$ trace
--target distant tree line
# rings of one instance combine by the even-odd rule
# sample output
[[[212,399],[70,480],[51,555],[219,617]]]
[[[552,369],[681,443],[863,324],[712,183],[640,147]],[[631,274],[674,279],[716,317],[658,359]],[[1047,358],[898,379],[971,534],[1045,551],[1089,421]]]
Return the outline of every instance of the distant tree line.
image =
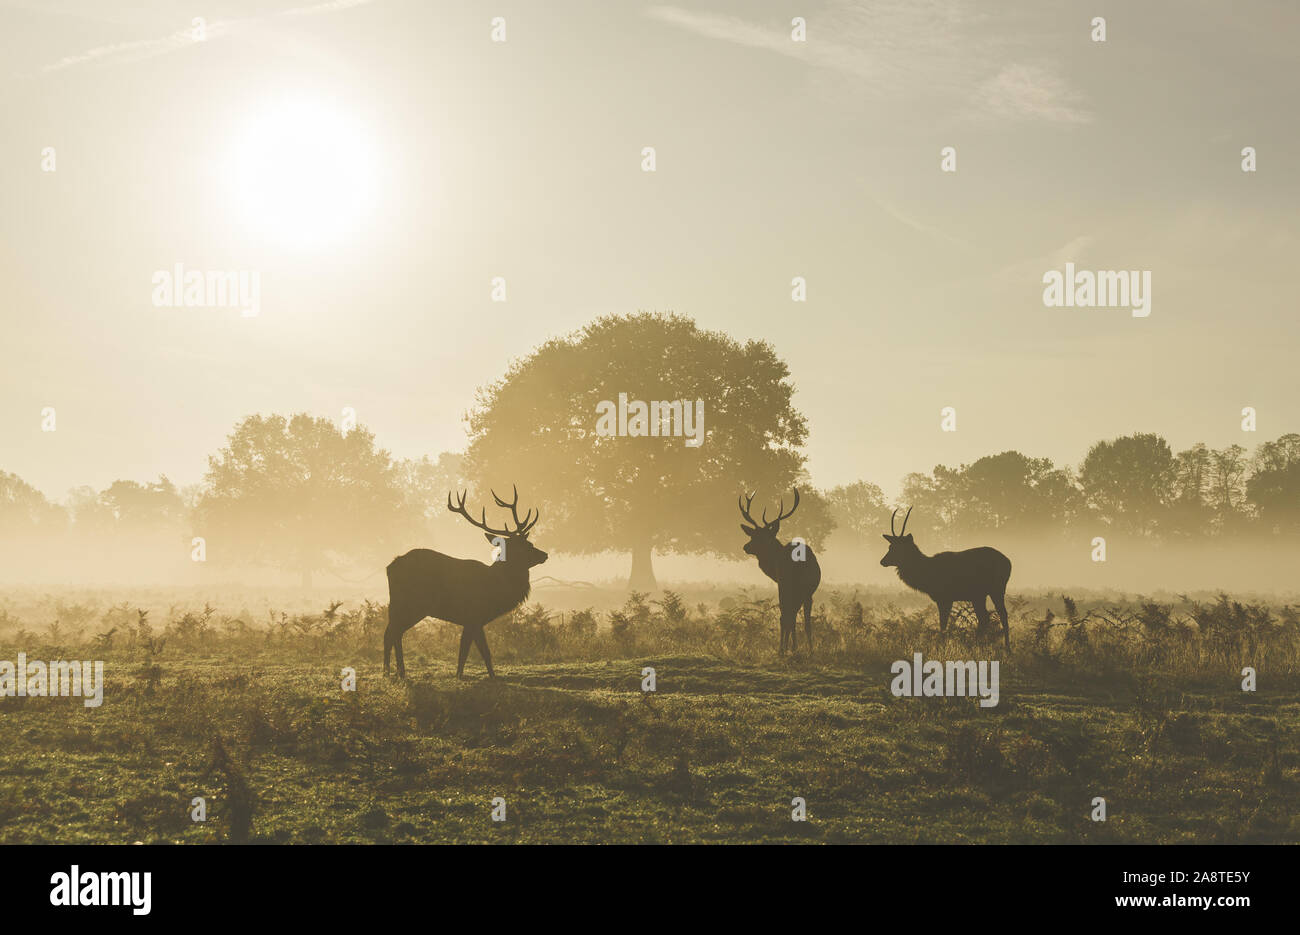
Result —
[[[1215,450],[1199,443],[1175,455],[1164,438],[1156,434],[1140,433],[1095,443],[1076,470],[1011,450],[953,468],[939,464],[929,474],[911,473],[903,479],[901,502],[915,508],[909,529],[946,541],[969,540],[992,531],[1027,537],[1072,535],[1079,530],[1115,533],[1161,541],[1192,540],[1243,535],[1300,536],[1300,434],[1288,434],[1258,446],[1252,455],[1241,444]],[[854,534],[872,538],[888,527],[893,508],[877,485],[862,481],[828,490],[825,495],[837,524]]]
[[[164,476],[151,483],[118,480],[101,492],[79,487],[59,506],[13,474],[0,473],[0,560],[49,555],[48,564],[73,568],[79,551],[92,561],[112,552],[127,573],[190,560],[194,537],[202,537],[207,564],[273,566],[309,581],[319,572],[381,571],[393,556],[418,545],[456,552],[483,545],[445,506],[448,490],[469,489],[470,502],[490,507],[493,487],[504,493],[517,483],[523,504],[543,511],[536,535],[550,549],[571,554],[624,553],[631,558],[631,587],[654,590],[653,553],[742,558],[737,497],[742,491],[756,493],[755,510],[772,509],[798,485],[802,506],[782,531],[820,549],[838,523],[844,539],[869,537],[876,546],[893,510],[879,487],[865,480],[824,491],[813,489],[806,470],[807,421],[793,406],[795,387],[788,367],[767,341],[739,341],[675,314],[639,313],[599,318],[570,335],[549,340],[480,390],[468,415],[466,453],[395,461],[363,425],[348,429],[310,414],[249,416],[236,425],[223,448],[209,457],[203,483],[180,491]],[[1288,434],[1250,453],[1239,444],[1215,451],[1200,443],[1176,455],[1158,434],[1136,434],[1094,444],[1077,470],[1010,451],[904,478],[901,503],[914,507],[910,528],[937,545],[982,535],[1065,536],[1081,529],[1171,541],[1254,534],[1293,536],[1300,532],[1300,435]],[[658,402],[696,402],[702,443],[686,445],[684,437],[612,436],[597,430],[597,412],[621,394]]]
[[[267,565],[297,574],[305,584],[315,573],[382,566],[398,551],[421,544],[439,546],[464,532],[445,508],[447,490],[479,487],[470,481],[465,456],[447,452],[434,459],[393,459],[362,426],[345,433],[328,419],[298,416],[252,416],[239,423],[223,449],[212,456],[203,483],[181,490],[164,476],[153,482],[115,481],[102,491],[76,487],[63,504],[54,503],[16,475],[0,471],[0,544],[9,559],[37,554],[66,555],[70,546],[188,560],[193,536],[203,536],[212,562]],[[940,466],[904,477],[900,503],[914,508],[910,527],[923,542],[964,542],[992,532],[1029,538],[1115,533],[1164,542],[1241,536],[1300,537],[1300,433],[1261,443],[1252,454],[1239,444],[1216,450],[1199,443],[1176,455],[1160,435],[1141,433],[1095,443],[1076,470],[1011,450],[954,467]],[[875,544],[895,507],[876,484],[860,481],[820,491],[805,485],[806,514],[798,532],[816,543],[863,539]],[[691,522],[691,517],[670,511],[663,520],[669,527]],[[529,499],[546,508],[546,490],[533,490]],[[714,553],[739,559],[729,540]],[[730,528],[729,499],[719,510]],[[475,494],[486,504],[486,489]]]
[[[320,571],[343,572],[377,562],[381,569],[399,548],[408,548],[427,537],[450,485],[458,483],[459,455],[395,462],[364,426],[345,431],[328,419],[301,414],[247,417],[236,426],[225,446],[211,457],[203,482],[181,491],[165,476],[152,483],[118,480],[99,493],[87,486],[72,490],[64,504],[55,504],[16,475],[0,472],[0,554],[19,563],[36,549],[52,563],[99,558],[103,564],[128,555],[135,567],[174,568],[191,560],[200,537],[203,562],[218,566],[267,566],[297,575],[305,585]]]

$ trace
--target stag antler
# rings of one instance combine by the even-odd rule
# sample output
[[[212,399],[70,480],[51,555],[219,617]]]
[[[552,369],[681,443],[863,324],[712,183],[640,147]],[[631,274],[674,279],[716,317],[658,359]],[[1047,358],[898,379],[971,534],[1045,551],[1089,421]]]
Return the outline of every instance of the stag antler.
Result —
[[[514,500],[511,504],[504,501],[492,491],[493,500],[501,507],[510,509],[516,528],[512,532],[509,528],[497,529],[487,525],[485,507],[481,512],[481,518],[476,520],[468,513],[465,507],[467,492],[457,495],[457,503],[453,505],[451,492],[448,493],[447,508],[452,512],[458,513],[468,520],[471,524],[487,533],[497,536],[519,536],[526,535],[540,518],[540,510],[534,517],[534,512],[530,509],[521,523],[517,513],[518,493],[516,484],[514,490]]]
[[[767,528],[773,528],[793,514],[799,505],[799,495],[797,487],[794,491],[794,503],[789,513],[784,512],[784,500],[780,500],[779,515],[775,520],[768,522],[766,518],[766,508],[761,515],[761,521],[754,521],[749,511],[752,505],[753,494],[747,495],[743,498],[745,502],[740,505],[740,511],[745,520],[756,528],[762,527]]]
[[[902,531],[895,532],[894,528],[896,516],[899,508],[896,508],[894,512],[891,516],[891,534],[897,536],[901,536],[905,534],[907,520],[913,507],[909,506],[909,509],[905,517]]]
[[[513,491],[513,501],[507,504],[492,490],[491,492],[494,500],[499,507],[510,509],[516,528],[515,535],[526,535],[540,518],[540,510],[534,518],[531,507],[527,512],[522,523],[517,514],[517,508],[518,498],[517,485],[512,485]]]
[[[778,510],[779,514],[776,520],[773,521],[773,525],[777,524],[793,515],[797,509],[800,501],[798,489],[794,487],[794,501],[791,509],[789,513],[784,513],[784,503],[783,499],[780,501]]]
[[[453,506],[451,492],[448,493],[447,506],[448,510],[461,515],[474,526],[492,535],[503,536],[509,535],[509,529],[498,530],[487,525],[485,507],[481,512],[481,518],[477,521],[466,511],[465,504],[467,496],[467,492],[457,495],[457,503]]]

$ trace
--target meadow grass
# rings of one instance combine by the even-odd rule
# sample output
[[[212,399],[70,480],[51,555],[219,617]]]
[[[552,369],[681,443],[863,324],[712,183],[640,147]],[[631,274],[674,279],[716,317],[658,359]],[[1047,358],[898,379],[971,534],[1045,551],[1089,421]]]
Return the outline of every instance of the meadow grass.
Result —
[[[1279,843],[1300,841],[1299,666],[1295,609],[1221,600],[1182,605],[1058,603],[1060,616],[1022,605],[1013,615],[1013,652],[966,626],[941,639],[932,612],[868,605],[846,593],[827,600],[817,655],[776,658],[776,625],[769,602],[741,599],[690,609],[672,593],[657,603],[636,595],[617,611],[558,616],[530,606],[488,628],[500,678],[488,681],[475,654],[462,681],[453,677],[458,628],[428,621],[407,636],[407,682],[383,678],[380,651],[385,609],[373,603],[257,623],[220,617],[215,610],[181,611],[159,626],[119,605],[106,610],[94,632],[42,634],[11,615],[0,637],[0,659],[104,659],[104,705],[85,709],[80,698],[0,698],[0,843],[461,843],[825,842],[830,843]],[[931,659],[1001,659],[1000,704],[981,709],[974,698],[893,697],[889,664],[918,650]],[[195,795],[207,799],[207,822],[193,822],[187,812]],[[1241,691],[1242,666],[1259,668],[1259,690]],[[790,820],[795,796],[806,799],[808,822]],[[1107,821],[1090,820],[1095,796],[1107,799]],[[655,668],[656,692],[641,691],[643,668]],[[356,669],[356,691],[342,691],[342,668]],[[505,799],[506,821],[491,821],[492,799]]]

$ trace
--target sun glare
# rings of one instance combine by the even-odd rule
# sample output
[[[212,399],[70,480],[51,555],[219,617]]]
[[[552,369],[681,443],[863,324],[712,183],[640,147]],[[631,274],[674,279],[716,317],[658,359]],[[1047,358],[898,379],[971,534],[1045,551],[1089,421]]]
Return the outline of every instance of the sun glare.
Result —
[[[242,222],[253,232],[288,248],[321,248],[344,241],[359,231],[374,205],[377,186],[377,167],[366,127],[316,100],[293,98],[264,107],[243,130],[232,151],[229,166],[231,194]]]

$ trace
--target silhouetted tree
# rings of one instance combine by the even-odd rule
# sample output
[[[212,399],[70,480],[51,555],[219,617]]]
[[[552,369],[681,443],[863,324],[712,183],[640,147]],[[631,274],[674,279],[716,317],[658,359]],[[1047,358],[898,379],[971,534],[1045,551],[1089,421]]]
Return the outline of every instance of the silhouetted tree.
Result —
[[[67,499],[67,508],[78,536],[89,537],[101,534],[111,534],[116,524],[116,519],[111,508],[102,501],[99,492],[89,485],[81,485],[70,490]]]
[[[631,587],[641,591],[655,588],[652,558],[654,550],[741,558],[745,538],[739,534],[736,500],[742,489],[757,493],[755,504],[790,501],[792,487],[801,483],[807,430],[803,416],[794,409],[788,367],[764,341],[741,344],[724,334],[699,330],[690,318],[641,313],[600,318],[572,336],[549,341],[512,367],[503,379],[480,392],[471,417],[467,472],[478,480],[476,499],[483,500],[488,486],[508,491],[512,483],[544,512],[535,536],[540,546],[586,554],[612,550],[632,553]],[[600,436],[597,432],[598,402],[617,403],[620,392],[636,401],[702,400],[705,436],[699,448],[687,445],[683,437]],[[793,527],[783,534],[803,537],[814,545],[829,529],[829,518],[810,495]]]
[[[959,477],[958,472],[943,465],[937,465],[929,475],[915,471],[903,477],[901,504],[914,510],[909,527],[917,539],[929,542],[947,542],[947,533],[955,524],[960,511]]]
[[[955,525],[959,531],[972,533],[993,530],[1010,530],[1022,533],[1038,533],[1063,530],[1080,506],[1079,497],[1068,471],[1056,468],[1050,459],[1028,457],[1018,451],[1007,451],[1000,454],[983,457],[959,470],[955,486],[958,497],[958,514]]]
[[[1207,502],[1207,492],[1212,482],[1211,452],[1204,443],[1197,443],[1191,448],[1179,453],[1173,463],[1170,495],[1167,507],[1166,532],[1177,536],[1197,537],[1208,534],[1214,513]]]
[[[40,491],[28,484],[15,474],[0,471],[0,535],[7,537],[24,535],[38,528],[52,524],[60,526],[67,520],[63,508],[49,502]]]
[[[1173,455],[1166,441],[1156,434],[1139,433],[1093,444],[1080,469],[1079,480],[1088,504],[1102,520],[1121,530],[1141,535],[1149,535],[1161,527],[1166,518],[1166,509],[1175,476]]]
[[[196,511],[196,533],[208,539],[208,560],[269,563],[298,570],[305,586],[310,586],[312,573],[347,560],[377,562],[392,558],[393,543],[404,539],[410,519],[403,514],[404,499],[387,452],[375,447],[373,434],[360,425],[345,434],[329,420],[299,413],[287,419],[280,415],[248,417],[236,426],[225,448],[209,459],[205,492]]]
[[[467,485],[464,470],[464,457],[461,453],[443,452],[434,460],[426,456],[416,459],[405,459],[394,462],[395,480],[403,495],[405,503],[404,511],[412,521],[412,532],[419,541],[412,541],[411,546],[440,547],[440,541],[453,531],[462,529],[464,521],[457,521],[454,514],[449,513],[446,506],[447,496],[450,491],[464,489]]]
[[[68,510],[46,499],[44,494],[17,476],[0,470],[0,579],[21,581],[38,568],[64,568],[65,540],[68,529]]]
[[[948,540],[994,530],[1031,534],[1063,531],[1082,508],[1082,499],[1068,470],[1056,468],[1050,459],[1028,457],[1017,451],[1006,451],[954,469],[941,465],[935,467],[931,475],[911,474],[904,479],[903,503],[913,508],[913,528],[921,532],[935,531]]]
[[[1275,441],[1260,444],[1252,461],[1253,473],[1246,483],[1247,497],[1257,510],[1266,529],[1287,534],[1300,534],[1300,433],[1283,435]]]
[[[30,557],[34,553],[40,553],[55,542],[66,531],[68,524],[67,512],[62,506],[50,503],[43,494],[16,475],[0,471],[0,556],[4,556],[6,562]]]
[[[184,518],[184,504],[175,486],[164,476],[160,476],[159,481],[145,484],[127,480],[115,481],[99,495],[99,501],[112,516],[121,529],[151,530],[180,523]]]
[[[1225,448],[1211,452],[1211,468],[1209,488],[1209,505],[1214,512],[1216,527],[1220,533],[1232,533],[1242,525],[1246,515],[1241,511],[1246,504],[1246,477],[1248,469],[1247,450],[1242,446],[1235,444]]]
[[[836,487],[825,492],[824,496],[830,515],[834,518],[835,529],[831,549],[843,539],[852,540],[859,544],[868,542],[874,547],[887,526],[892,507],[887,505],[883,491],[878,485],[864,481],[857,481],[850,484]]]
[[[141,483],[129,480],[117,480],[97,495],[89,488],[81,488],[71,493],[76,519],[76,551],[84,555],[108,548],[115,557],[156,569],[180,557],[188,542],[189,514],[177,488],[165,475],[154,482]]]

